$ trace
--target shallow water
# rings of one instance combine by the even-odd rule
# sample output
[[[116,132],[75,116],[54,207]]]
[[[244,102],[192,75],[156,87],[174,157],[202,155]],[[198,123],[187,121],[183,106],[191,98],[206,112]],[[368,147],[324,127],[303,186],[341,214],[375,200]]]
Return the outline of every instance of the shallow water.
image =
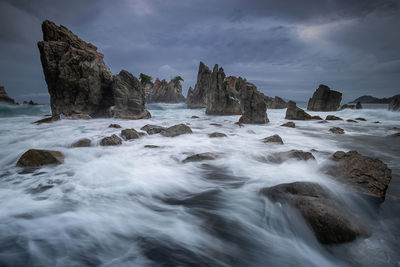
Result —
[[[341,120],[319,125],[316,121],[296,121],[296,129],[283,127],[285,110],[268,110],[269,123],[265,125],[246,125],[241,128],[234,124],[240,116],[206,116],[203,110],[188,110],[185,105],[155,104],[147,106],[152,115],[152,119],[135,121],[111,119],[79,120],[63,120],[49,124],[35,125],[30,123],[51,112],[48,106],[30,107],[24,110],[0,106],[0,247],[0,266],[85,266],[89,265],[116,266],[294,266],[394,266],[400,264],[398,249],[400,238],[400,141],[388,135],[398,132],[390,128],[400,127],[400,114],[373,107],[362,110],[345,110],[337,112],[310,112],[323,118],[330,113],[348,120],[363,116],[367,122],[350,123]],[[271,202],[257,193],[262,188],[293,181],[313,181],[327,187],[349,206],[353,213],[372,229],[372,235],[341,246],[324,246],[319,243],[297,211]],[[384,203],[378,206],[363,199],[342,194],[342,185],[332,180],[322,170],[335,150],[353,150],[383,160],[393,170],[393,177]],[[118,123],[124,128],[139,129],[146,124],[169,126],[179,123],[187,123],[192,128],[193,134],[170,138],[159,135],[144,136],[138,140],[124,142],[120,147],[102,147],[98,145],[102,137],[120,133],[120,129],[107,128],[110,123]],[[64,164],[25,172],[15,166],[19,157],[30,148],[60,150],[66,157]],[[269,154],[290,149],[315,150],[316,162],[287,161],[281,164],[268,163],[265,159]],[[222,157],[212,161],[181,163],[187,156],[203,152],[222,152]],[[279,133],[285,145],[263,144],[259,139]],[[95,145],[88,148],[70,148],[71,143],[81,138],[90,138]],[[345,130],[346,135],[333,135],[328,129],[337,125]],[[228,138],[209,138],[208,134],[216,131],[226,133]],[[156,149],[143,148],[146,145],[159,145]],[[209,123],[223,124],[219,128]],[[201,118],[192,119],[193,114]]]

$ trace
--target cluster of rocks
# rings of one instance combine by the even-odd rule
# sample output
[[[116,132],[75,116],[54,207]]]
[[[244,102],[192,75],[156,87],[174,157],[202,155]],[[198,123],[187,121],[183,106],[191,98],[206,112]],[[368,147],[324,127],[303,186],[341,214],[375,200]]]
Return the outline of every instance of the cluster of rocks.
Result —
[[[342,93],[330,89],[328,86],[321,84],[316,90],[313,95],[309,100],[308,103],[307,110],[316,111],[335,111],[339,108],[342,97]]]
[[[185,98],[182,94],[182,87],[181,83],[182,79],[180,76],[176,76],[176,77],[172,79],[168,83],[165,79],[161,80],[157,77],[154,83],[148,82],[144,85],[146,97],[146,103],[180,103],[185,102]]]

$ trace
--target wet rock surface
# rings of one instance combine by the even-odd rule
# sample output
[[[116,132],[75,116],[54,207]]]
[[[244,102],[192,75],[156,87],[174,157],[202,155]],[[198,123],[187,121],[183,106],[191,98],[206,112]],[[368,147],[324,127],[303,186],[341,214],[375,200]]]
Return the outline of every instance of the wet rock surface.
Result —
[[[282,139],[279,135],[275,134],[275,135],[270,136],[263,139],[262,138],[262,142],[267,143],[274,143],[283,144],[283,140]]]
[[[285,119],[292,120],[311,120],[312,117],[302,109],[296,106],[296,103],[292,101],[289,101],[287,105],[287,107]]]
[[[160,134],[166,137],[174,137],[185,134],[191,134],[192,132],[191,128],[184,124],[178,124],[173,126],[172,126],[160,132]]]
[[[114,146],[121,145],[122,143],[122,139],[117,136],[118,135],[113,134],[112,136],[106,137],[105,137],[100,141],[100,145],[103,146]]]
[[[312,97],[310,98],[308,103],[307,110],[316,111],[335,111],[339,108],[342,97],[342,93],[332,90],[327,86],[322,84],[321,83],[314,93]]]
[[[134,129],[125,129],[121,131],[121,135],[125,140],[129,140],[136,139],[140,138],[140,134]]]
[[[344,120],[342,118],[332,115],[327,115],[325,119],[326,120]]]
[[[287,127],[294,128],[295,128],[295,123],[293,122],[289,122],[285,123],[279,126]]]
[[[212,138],[227,137],[227,135],[223,133],[217,132],[216,132],[209,134],[209,137]]]
[[[329,129],[329,131],[335,134],[344,134],[345,132],[342,128],[338,127],[333,127]]]
[[[16,165],[18,167],[39,167],[44,165],[59,164],[63,163],[64,161],[64,156],[61,152],[57,151],[47,150],[34,149],[30,149],[23,154],[18,161]]]
[[[74,147],[90,147],[91,143],[91,140],[87,138],[82,138],[84,139],[81,139],[75,142],[70,146]]]
[[[151,135],[160,133],[165,130],[166,130],[166,128],[161,126],[148,124],[144,126],[140,129],[146,132],[147,134]]]

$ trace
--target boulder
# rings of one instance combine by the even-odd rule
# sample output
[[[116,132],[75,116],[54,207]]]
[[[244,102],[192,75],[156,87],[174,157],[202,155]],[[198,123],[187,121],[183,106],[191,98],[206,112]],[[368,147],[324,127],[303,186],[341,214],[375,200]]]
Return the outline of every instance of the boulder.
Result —
[[[325,85],[320,84],[318,88],[314,93],[312,97],[309,100],[307,110],[318,111],[335,111],[339,108],[342,97],[342,93],[332,90],[327,86]]]
[[[195,162],[207,160],[213,160],[217,159],[220,155],[221,154],[207,152],[205,153],[201,153],[193,155],[188,157],[181,162],[185,163],[190,162]]]
[[[301,150],[289,150],[291,151],[284,152],[280,152],[272,154],[267,157],[267,160],[272,162],[275,163],[281,163],[285,161],[291,159],[308,161],[306,160],[315,160],[315,157],[311,154],[313,153],[303,151]]]
[[[396,96],[389,104],[388,109],[392,111],[400,111],[400,96]]]
[[[206,114],[211,115],[238,115],[242,114],[240,106],[239,94],[236,89],[229,86],[229,82],[225,81],[225,74],[223,68],[218,68],[218,64],[215,64],[213,71],[211,74],[210,87],[206,92],[206,103],[207,105],[206,110]]]
[[[366,119],[361,117],[359,117],[354,120],[365,121],[366,121]]]
[[[314,115],[316,116],[311,116],[311,120],[323,120],[320,116]]]
[[[194,119],[198,119],[199,117],[194,115],[190,118]]]
[[[300,108],[295,105],[297,104],[293,101],[289,101],[287,105],[287,107],[285,119],[292,120],[309,120],[311,119],[311,115],[310,115]]]
[[[333,127],[329,129],[329,131],[335,134],[343,134],[345,133],[343,129],[339,127]]]
[[[391,169],[388,168],[386,164],[379,160],[359,154],[357,151],[351,151],[346,153],[342,151],[336,151],[332,157],[334,164],[327,167],[327,172],[340,181],[350,185],[359,192],[363,194],[383,201],[385,197],[386,191],[390,182],[392,175]]]
[[[400,137],[400,132],[395,133],[388,136],[392,137]]]
[[[56,164],[60,164],[64,162],[64,156],[61,152],[57,151],[45,150],[34,149],[30,149],[23,154],[18,161],[16,165],[18,167],[39,167],[45,165]]]
[[[168,82],[164,79],[160,81],[157,77],[152,87],[149,91],[146,98],[146,103],[178,103],[185,102],[185,98],[182,94],[181,76],[177,76]]]
[[[236,83],[240,94],[240,106],[242,111],[242,115],[238,121],[242,123],[253,124],[263,124],[269,121],[267,115],[266,104],[264,100],[264,95],[259,92],[254,84],[247,82],[246,80],[239,77]]]
[[[270,136],[263,139],[262,138],[262,142],[267,143],[274,143],[283,144],[283,140],[282,139],[279,135],[275,134],[275,135]]]
[[[264,101],[266,102],[267,108],[268,109],[283,109],[287,108],[287,103],[281,98],[277,96],[274,97],[274,98],[266,96],[264,96]]]
[[[118,124],[111,124],[107,127],[112,128],[120,128],[122,127]]]
[[[350,119],[346,120],[347,122],[358,123],[357,121]]]
[[[2,102],[10,104],[15,104],[15,103],[14,99],[10,98],[5,90],[4,86],[0,86],[0,102]]]
[[[56,115],[54,116],[46,117],[46,118],[33,122],[35,124],[49,123],[60,120],[61,119],[60,115]]]
[[[326,120],[344,120],[342,118],[332,115],[327,115],[325,119]]]
[[[166,130],[166,128],[161,126],[147,124],[147,125],[144,126],[140,129],[146,132],[150,135],[155,134],[161,133],[162,131]]]
[[[117,136],[118,135],[113,134],[112,136],[106,137],[103,138],[100,143],[101,146],[114,146],[121,145],[122,143],[122,139]]]
[[[207,66],[202,62],[200,62],[199,67],[197,78],[197,81],[194,90],[191,88],[189,88],[186,101],[188,109],[189,108],[204,108],[207,106],[206,101],[206,95],[207,91],[211,88],[211,72]]]
[[[368,230],[361,224],[359,220],[352,215],[342,203],[327,190],[318,184],[309,182],[296,182],[290,183],[280,184],[272,187],[260,189],[260,193],[274,202],[279,202],[283,204],[287,204],[297,209],[311,228],[317,239],[320,243],[327,244],[337,244],[354,241],[357,237],[368,235]]]
[[[226,137],[227,137],[227,135],[223,133],[218,132],[214,132],[214,133],[209,134],[210,139],[211,138]]]
[[[285,123],[279,126],[287,127],[294,128],[295,128],[295,123],[293,122],[289,122]]]
[[[121,131],[121,136],[125,138],[125,140],[137,139],[141,137],[140,136],[138,132],[134,129],[125,129]]]
[[[191,134],[192,132],[191,128],[184,124],[179,124],[170,127],[160,132],[161,134],[162,135],[166,137],[175,137],[184,134]]]
[[[70,146],[72,147],[90,147],[91,143],[91,140],[87,138],[82,138],[84,139],[81,139],[75,142]]]

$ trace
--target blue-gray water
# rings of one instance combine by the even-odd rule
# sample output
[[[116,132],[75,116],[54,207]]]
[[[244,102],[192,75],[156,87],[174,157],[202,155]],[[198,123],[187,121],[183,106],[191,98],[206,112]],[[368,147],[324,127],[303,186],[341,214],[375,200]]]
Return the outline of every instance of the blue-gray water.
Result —
[[[247,125],[241,128],[234,124],[240,116],[206,116],[203,110],[189,110],[183,105],[156,104],[147,106],[153,115],[152,119],[135,121],[110,119],[80,120],[63,120],[50,124],[35,125],[31,123],[50,113],[49,106],[21,107],[0,106],[0,266],[294,266],[398,266],[400,259],[399,251],[400,219],[400,143],[398,139],[387,136],[396,132],[392,127],[400,127],[400,113],[390,112],[383,106],[367,107],[363,110],[346,110],[334,113],[310,112],[323,117],[331,113],[348,120],[363,116],[367,121],[352,124],[344,121],[335,121],[322,125],[314,121],[296,121],[296,128],[279,127],[284,121],[285,110],[268,110],[269,123],[265,125]],[[292,181],[313,181],[326,186],[334,192],[340,192],[341,185],[322,172],[333,151],[353,149],[369,156],[380,158],[393,170],[393,177],[384,203],[377,206],[360,199],[338,195],[372,230],[372,235],[344,245],[326,246],[320,245],[299,214],[271,202],[257,194],[261,188]],[[146,136],[118,147],[102,147],[98,145],[101,138],[121,131],[108,128],[109,123],[118,123],[124,128],[139,128],[148,123],[166,126],[182,123],[189,123],[194,134],[168,138],[158,135]],[[19,158],[29,148],[60,150],[66,157],[65,164],[41,168],[29,174],[14,166]],[[260,160],[272,153],[291,149],[316,150],[316,162],[302,162],[290,161],[277,165]],[[203,152],[223,152],[221,159],[200,163],[180,163],[188,155]],[[261,143],[260,139],[278,133],[284,141],[284,146]],[[73,142],[84,137],[92,139],[95,146],[87,148],[69,148]],[[334,126],[343,127],[346,135],[334,135],[327,130]],[[229,138],[209,138],[208,134],[217,131],[227,134]],[[157,149],[143,148],[149,144],[162,146]],[[220,123],[222,127],[214,126],[209,123]],[[195,114],[200,119],[190,119]]]

